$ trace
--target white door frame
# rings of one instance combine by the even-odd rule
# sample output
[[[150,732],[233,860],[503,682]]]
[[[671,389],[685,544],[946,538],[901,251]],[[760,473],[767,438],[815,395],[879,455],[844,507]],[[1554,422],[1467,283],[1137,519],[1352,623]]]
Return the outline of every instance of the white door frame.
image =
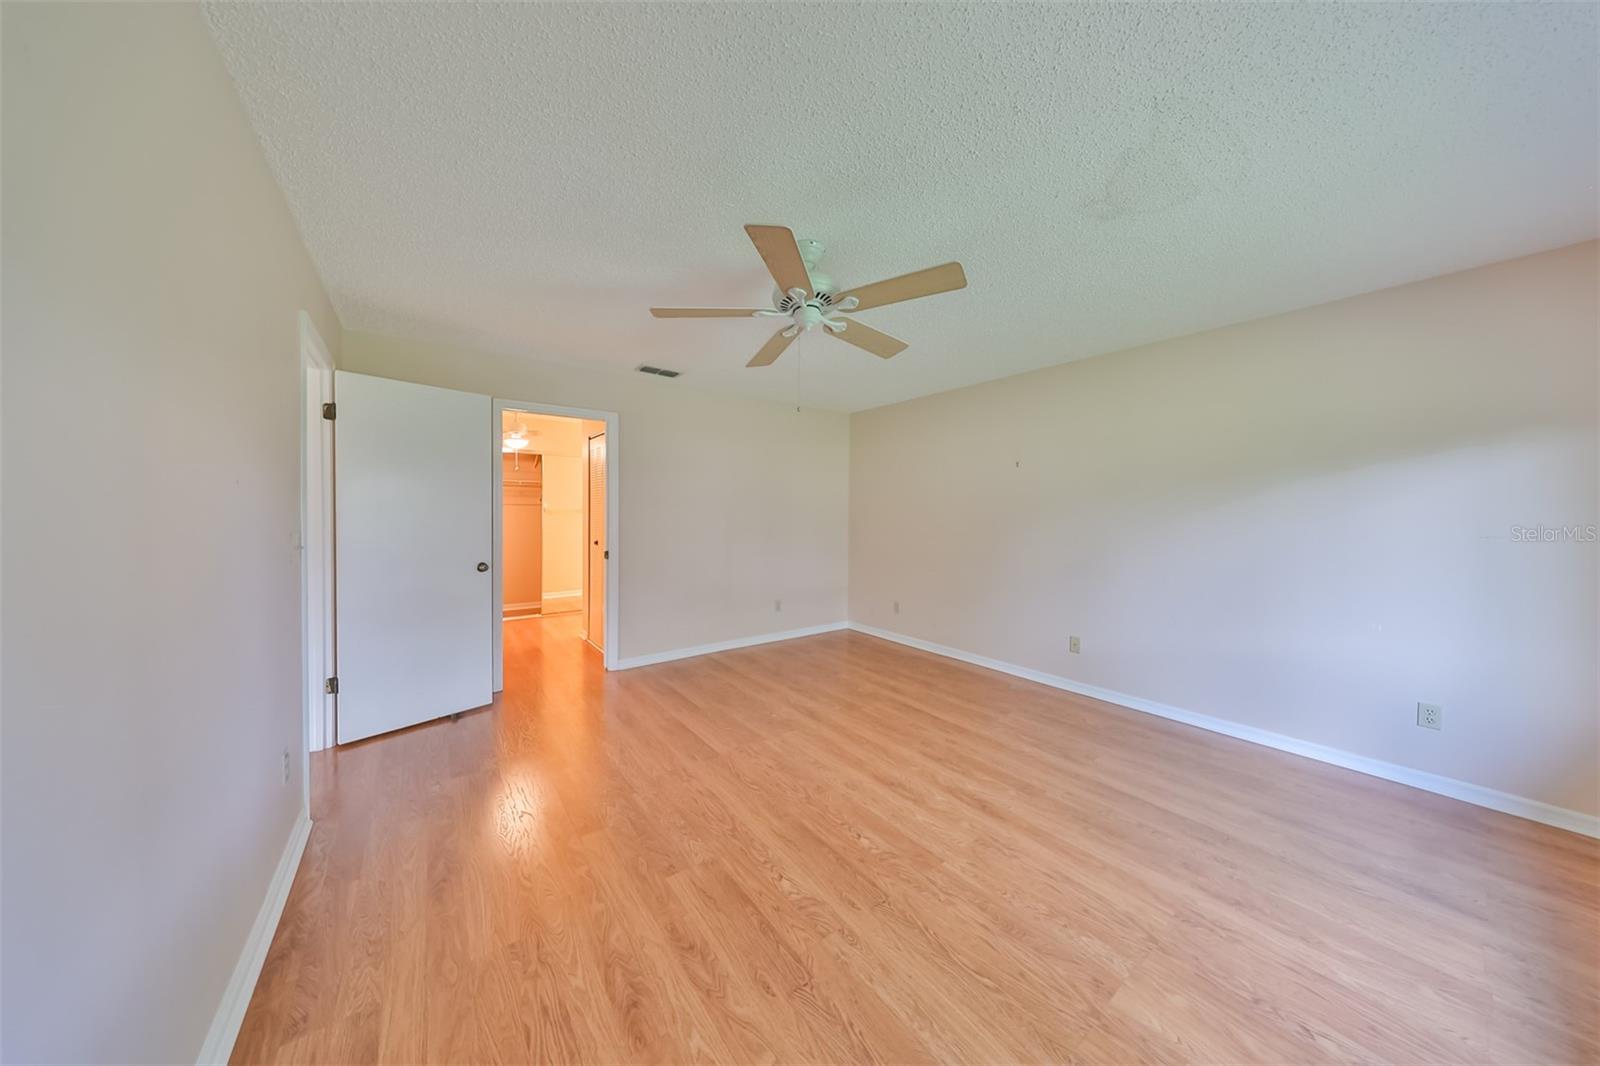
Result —
[[[606,670],[616,670],[620,596],[619,565],[620,497],[619,416],[613,412],[496,398],[493,403],[492,465],[493,491],[493,555],[495,571],[493,586],[493,691],[503,690],[503,543],[502,539],[503,501],[502,455],[500,447],[504,411],[511,410],[605,422],[607,439],[606,535],[609,558],[605,560],[605,608],[603,661]]]
[[[301,391],[300,420],[301,438],[301,506],[300,510],[302,685],[304,720],[304,745],[302,775],[309,810],[309,753],[333,745],[336,697],[325,693],[325,679],[335,675],[334,578],[333,424],[322,417],[322,404],[334,401],[333,361],[309,314],[299,312]]]

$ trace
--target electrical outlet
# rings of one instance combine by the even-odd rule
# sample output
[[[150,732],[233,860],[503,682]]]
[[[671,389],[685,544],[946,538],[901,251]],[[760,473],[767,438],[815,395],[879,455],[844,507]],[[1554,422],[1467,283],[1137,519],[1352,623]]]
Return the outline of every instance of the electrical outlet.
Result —
[[[893,601],[892,608],[894,614],[897,615],[900,613],[900,604],[898,600]]]
[[[783,608],[781,598],[774,600],[774,611],[780,614]]]
[[[290,753],[288,749],[284,749],[282,753],[282,760],[281,779],[283,784],[287,785],[290,780],[291,769],[290,758]]]
[[[1069,649],[1070,653],[1077,654],[1081,652],[1081,645],[1079,636],[1069,636]]]
[[[1438,730],[1442,729],[1442,709],[1440,705],[1418,702],[1417,707],[1417,725],[1424,728]]]

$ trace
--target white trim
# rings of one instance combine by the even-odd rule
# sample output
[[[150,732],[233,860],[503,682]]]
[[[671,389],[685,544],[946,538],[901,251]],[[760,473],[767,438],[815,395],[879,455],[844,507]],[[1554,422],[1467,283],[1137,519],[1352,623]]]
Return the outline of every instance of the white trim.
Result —
[[[857,632],[1116,705],[1351,770],[1588,836],[1600,838],[1600,817],[1454,779],[1352,753],[1065,678],[860,623],[850,622],[847,627]]]
[[[302,778],[305,804],[309,807],[309,753],[332,745],[335,697],[324,693],[324,678],[336,675],[333,600],[333,436],[331,424],[321,418],[322,403],[333,401],[333,361],[308,312],[299,311],[301,396],[300,417],[300,529],[302,695],[304,727]]]
[[[552,593],[543,597],[541,613],[547,615],[576,612],[582,610],[584,606],[583,594],[581,589],[569,592]],[[587,639],[586,630],[583,636]]]
[[[834,622],[803,628],[770,633],[655,653],[618,660],[612,669],[624,670],[713,653],[842,630],[852,626],[847,622]]]
[[[308,812],[302,808],[292,828],[260,909],[221,999],[197,1059],[198,1064],[222,1064],[228,1061],[291,889],[312,827]]]
[[[307,761],[310,752],[326,747],[331,736],[332,699],[323,692],[323,679],[333,674],[332,561],[332,537],[331,432],[321,417],[321,404],[332,400],[332,360],[308,313],[299,312],[301,360],[301,454],[300,531],[302,622],[302,683]],[[309,801],[309,761],[302,766],[307,805]]]
[[[492,548],[496,578],[493,582],[492,690],[497,693],[503,689],[503,545],[502,514],[503,500],[502,453],[499,447],[503,411],[511,410],[604,422],[607,441],[607,483],[606,548],[610,556],[605,563],[605,644],[603,659],[606,670],[619,669],[617,647],[620,618],[621,569],[620,458],[619,415],[614,412],[494,398],[492,404],[493,425],[491,439],[495,442],[490,459],[493,485]]]

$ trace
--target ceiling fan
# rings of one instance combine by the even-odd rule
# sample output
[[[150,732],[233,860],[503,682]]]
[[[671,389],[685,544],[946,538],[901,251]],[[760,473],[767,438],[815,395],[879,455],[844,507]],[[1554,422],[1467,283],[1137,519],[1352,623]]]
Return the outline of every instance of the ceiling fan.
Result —
[[[967,282],[960,263],[952,262],[840,292],[835,289],[831,279],[815,270],[824,248],[817,240],[797,241],[790,229],[781,226],[745,225],[746,230],[776,284],[773,308],[749,309],[719,308],[650,308],[657,318],[768,317],[792,319],[791,323],[778,331],[746,365],[752,367],[771,365],[800,333],[822,326],[827,333],[885,359],[902,352],[908,344],[840,314],[844,311],[862,310],[964,288]]]

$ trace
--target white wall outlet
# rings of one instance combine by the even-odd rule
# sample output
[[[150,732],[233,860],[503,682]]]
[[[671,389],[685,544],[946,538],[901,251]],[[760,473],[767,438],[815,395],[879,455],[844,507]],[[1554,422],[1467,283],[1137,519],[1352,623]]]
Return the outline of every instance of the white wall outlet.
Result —
[[[1438,730],[1442,729],[1442,707],[1436,704],[1418,702],[1417,707],[1417,725],[1424,728]]]
[[[1074,635],[1069,637],[1069,649],[1070,653],[1077,654],[1081,652],[1081,645],[1080,638]]]
[[[897,615],[900,613],[900,604],[898,600],[893,601],[892,608],[894,614]]]
[[[291,771],[290,754],[289,749],[284,749],[282,753],[282,759],[281,778],[282,784],[287,785],[290,780]]]
[[[782,602],[781,598],[774,600],[774,608],[775,612],[781,613],[782,609]]]

